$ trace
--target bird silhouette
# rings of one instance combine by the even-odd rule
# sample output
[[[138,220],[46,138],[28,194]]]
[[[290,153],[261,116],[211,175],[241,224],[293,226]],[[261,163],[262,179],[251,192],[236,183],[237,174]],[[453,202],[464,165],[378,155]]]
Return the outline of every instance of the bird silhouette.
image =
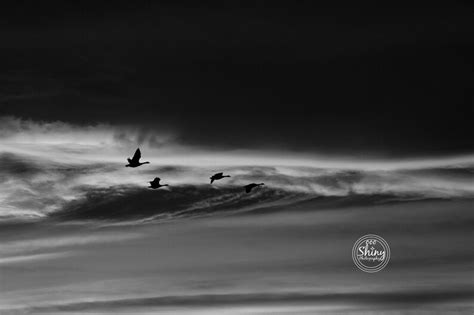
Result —
[[[128,158],[127,159],[129,164],[125,166],[128,167],[132,167],[134,168],[140,166],[144,164],[148,164],[151,162],[141,162],[139,161],[141,157],[141,152],[139,148],[138,148],[135,153],[132,159]]]
[[[165,186],[170,186],[167,184],[160,184],[160,180],[161,180],[160,178],[156,177],[154,180],[149,182],[150,184],[149,188],[155,189]]]
[[[258,184],[256,183],[252,183],[244,186],[246,193],[250,193],[253,188],[264,185],[264,183],[260,183]]]
[[[229,175],[223,175],[223,173],[221,172],[219,173],[217,173],[211,176],[210,179],[211,179],[210,184],[212,184],[214,180],[219,180],[226,177],[232,177]]]

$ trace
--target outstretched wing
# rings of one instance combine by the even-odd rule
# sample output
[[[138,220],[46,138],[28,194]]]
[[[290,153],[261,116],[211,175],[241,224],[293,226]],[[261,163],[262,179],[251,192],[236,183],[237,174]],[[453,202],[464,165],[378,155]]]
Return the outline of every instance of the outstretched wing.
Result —
[[[134,155],[132,159],[135,162],[139,162],[139,161],[141,157],[141,152],[139,148],[136,149],[138,150],[136,150]]]
[[[253,187],[251,185],[247,185],[245,186],[244,186],[246,193],[249,193],[252,189]]]
[[[155,177],[153,181],[155,183],[159,184],[159,183],[161,179],[157,177]]]
[[[217,173],[213,176],[215,176],[219,177],[223,175],[223,172],[219,172],[221,173]]]

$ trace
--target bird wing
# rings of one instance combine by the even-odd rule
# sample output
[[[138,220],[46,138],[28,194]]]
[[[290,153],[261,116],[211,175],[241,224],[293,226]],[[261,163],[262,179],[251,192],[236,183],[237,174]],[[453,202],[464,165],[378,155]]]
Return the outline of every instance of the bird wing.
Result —
[[[135,162],[139,162],[139,161],[141,157],[141,152],[139,148],[135,151],[135,153],[132,159]]]
[[[217,173],[213,176],[218,176],[219,177],[223,175],[223,172],[219,172],[221,173]]]
[[[156,177],[153,182],[158,183],[158,185],[161,179],[158,177]]]

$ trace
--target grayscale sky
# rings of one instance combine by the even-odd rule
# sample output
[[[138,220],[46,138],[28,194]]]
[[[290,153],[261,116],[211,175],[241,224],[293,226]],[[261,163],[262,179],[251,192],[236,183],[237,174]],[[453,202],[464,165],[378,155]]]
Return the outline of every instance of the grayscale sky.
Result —
[[[403,314],[472,314],[474,297],[473,209],[474,183],[473,101],[474,7],[465,0],[420,6],[410,1],[370,4],[342,0],[329,3],[276,1],[175,2],[49,3],[28,4],[16,1],[0,6],[0,314]],[[355,241],[364,234],[379,234],[391,247],[391,259],[385,269],[372,275],[356,268],[350,255]],[[124,167],[139,146],[146,164],[137,168]],[[156,176],[169,186],[154,190],[147,187]],[[209,177],[219,171],[231,176],[210,184]],[[266,183],[247,194],[242,186],[250,183]]]

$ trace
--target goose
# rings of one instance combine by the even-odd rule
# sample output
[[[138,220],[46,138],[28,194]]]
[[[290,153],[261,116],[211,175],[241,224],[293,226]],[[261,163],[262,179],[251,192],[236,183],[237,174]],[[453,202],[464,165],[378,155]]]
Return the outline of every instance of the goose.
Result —
[[[229,175],[223,175],[223,173],[221,172],[219,173],[217,173],[211,176],[210,179],[211,179],[210,184],[212,184],[214,180],[219,180],[226,177],[232,177]]]
[[[132,167],[134,168],[140,166],[144,164],[148,164],[151,162],[139,162],[139,161],[141,157],[141,152],[139,148],[138,147],[132,159],[128,158],[127,159],[129,164],[125,166],[128,167]]]
[[[149,182],[150,184],[149,188],[155,189],[165,186],[170,186],[167,184],[163,184],[165,185],[160,184],[160,178],[156,177],[155,179],[154,177],[154,180]]]
[[[264,183],[258,183],[260,184],[252,183],[244,186],[246,193],[250,193],[253,188],[264,185]]]

